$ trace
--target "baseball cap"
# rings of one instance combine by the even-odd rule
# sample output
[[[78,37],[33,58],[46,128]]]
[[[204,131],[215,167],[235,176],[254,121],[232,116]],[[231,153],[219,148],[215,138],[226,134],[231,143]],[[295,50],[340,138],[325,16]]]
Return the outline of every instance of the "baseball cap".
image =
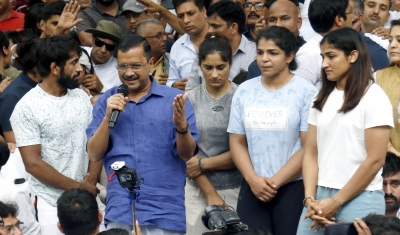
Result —
[[[145,7],[144,5],[140,3],[135,0],[127,0],[123,6],[123,11],[121,13],[122,16],[126,11],[130,11],[134,12],[139,13],[143,12]]]
[[[90,33],[94,36],[98,36],[99,37],[109,39],[118,42],[121,40],[122,36],[122,29],[115,23],[110,21],[104,20],[100,20],[102,21],[99,21],[96,27],[97,28],[93,28],[85,30],[85,32]]]

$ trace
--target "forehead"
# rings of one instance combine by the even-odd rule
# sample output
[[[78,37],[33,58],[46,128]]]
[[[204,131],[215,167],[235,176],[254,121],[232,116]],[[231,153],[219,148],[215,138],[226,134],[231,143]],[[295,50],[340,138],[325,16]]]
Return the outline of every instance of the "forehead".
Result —
[[[249,3],[265,3],[265,0],[247,0],[244,2]]]
[[[400,172],[397,172],[396,174],[388,176],[383,176],[383,179],[387,181],[393,180],[397,180],[400,181]]]
[[[177,7],[176,12],[178,14],[180,14],[191,11],[199,11],[199,9],[192,0],[188,2],[183,3]]]
[[[285,1],[281,0],[283,1],[277,1],[273,4],[271,6],[269,9],[269,15],[272,16],[291,15],[297,16],[298,15],[298,11],[296,5],[291,2],[286,0]]]
[[[124,52],[122,51],[118,51],[117,58],[117,63],[124,63],[128,64],[137,63],[144,63],[147,61],[145,56],[144,54],[144,50],[142,45],[136,47],[129,49],[130,50]]]
[[[208,18],[208,22],[211,24],[218,24],[225,23],[227,22],[223,20],[220,16],[215,13]]]
[[[390,32],[390,36],[395,37],[395,36],[399,36],[400,34],[400,26],[396,26],[392,27],[392,28]]]
[[[368,5],[369,4],[373,3],[378,5],[382,5],[389,6],[390,4],[390,0],[367,0],[363,2]]]
[[[59,21],[60,17],[60,15],[52,15],[48,20],[47,22],[50,22]]]
[[[164,30],[164,28],[160,25],[153,23],[149,23],[145,25],[145,30],[143,31],[147,34],[149,34],[155,32],[161,32],[159,31],[163,32]]]
[[[19,220],[15,217],[9,216],[7,218],[3,218],[4,225],[5,227],[8,226],[16,224],[18,221]]]
[[[73,61],[77,59],[79,59],[78,53],[76,51],[72,51],[69,53],[70,57],[67,62],[69,62]]]
[[[267,39],[263,38],[259,40],[257,47],[258,50],[268,50],[277,49],[281,50],[280,49],[273,40],[269,39]]]

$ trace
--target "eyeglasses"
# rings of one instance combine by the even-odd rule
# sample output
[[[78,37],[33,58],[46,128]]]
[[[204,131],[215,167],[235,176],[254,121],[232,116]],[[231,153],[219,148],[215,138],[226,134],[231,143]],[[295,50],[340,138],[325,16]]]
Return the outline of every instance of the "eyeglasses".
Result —
[[[347,15],[348,14],[357,14],[357,12],[346,12],[345,14]]]
[[[147,39],[148,38],[155,38],[159,40],[164,39],[162,38],[167,37],[167,34],[165,33],[160,33],[162,34],[158,34],[154,36],[143,37]]]
[[[123,72],[127,71],[128,69],[129,68],[134,71],[138,71],[142,69],[148,62],[148,61],[144,64],[131,64],[131,65],[120,63],[122,64],[117,64],[116,67],[118,71]]]
[[[112,51],[110,52],[114,51],[116,46],[111,44],[106,43],[96,38],[94,40],[96,46],[99,47],[103,47],[105,44],[105,47],[107,51]]]
[[[253,3],[255,4],[249,3],[245,3],[243,6],[245,11],[250,11],[253,6],[254,6],[254,7],[256,11],[260,11],[263,10],[263,9],[266,4],[264,3]]]
[[[140,13],[135,12],[131,12],[123,14],[122,17],[126,20],[131,20],[132,18],[136,20],[141,17],[141,16],[143,13],[147,14],[147,11],[142,11],[144,12],[138,12]]]
[[[2,225],[1,223],[0,228],[3,228],[6,233],[6,235],[13,235],[16,231],[17,228],[20,231],[22,231],[21,225],[25,224],[24,223],[20,221],[19,221],[14,225],[10,225],[5,227],[3,223]]]

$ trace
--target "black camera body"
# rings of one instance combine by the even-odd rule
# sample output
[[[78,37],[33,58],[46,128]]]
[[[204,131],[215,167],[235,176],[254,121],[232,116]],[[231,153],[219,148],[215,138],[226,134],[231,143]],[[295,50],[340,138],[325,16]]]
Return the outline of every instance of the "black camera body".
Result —
[[[206,208],[204,213],[202,217],[202,221],[205,227],[211,230],[220,230],[224,234],[234,234],[248,229],[248,226],[240,223],[240,219],[237,213],[233,210],[229,209],[225,209],[219,206],[215,205],[211,205]]]
[[[121,170],[115,171],[117,175],[119,183],[120,183],[121,187],[129,189],[131,189],[135,188],[136,184],[137,184],[138,178],[136,171],[134,168],[129,168],[125,166],[120,169]]]

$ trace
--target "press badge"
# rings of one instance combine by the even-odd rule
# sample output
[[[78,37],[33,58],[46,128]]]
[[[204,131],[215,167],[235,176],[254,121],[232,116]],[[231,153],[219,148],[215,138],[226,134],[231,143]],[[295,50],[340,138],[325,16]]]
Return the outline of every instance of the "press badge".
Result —
[[[245,128],[248,129],[271,130],[283,130],[281,131],[287,130],[288,122],[288,111],[289,113],[288,107],[249,107],[245,109]]]

